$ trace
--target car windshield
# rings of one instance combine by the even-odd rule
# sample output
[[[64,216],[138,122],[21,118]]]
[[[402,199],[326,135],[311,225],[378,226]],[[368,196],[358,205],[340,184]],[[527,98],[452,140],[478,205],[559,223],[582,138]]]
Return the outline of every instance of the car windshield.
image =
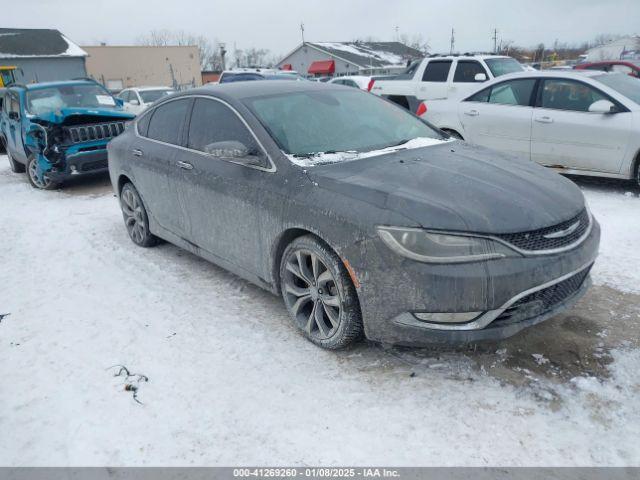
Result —
[[[174,93],[174,90],[170,89],[159,89],[155,90],[140,91],[138,92],[141,98],[144,103],[152,103],[158,100],[163,97]]]
[[[65,108],[89,108],[112,109],[116,107],[116,102],[112,95],[104,88],[96,84],[76,84],[74,85],[66,85],[28,90],[26,97],[26,108],[29,113],[36,115]]]
[[[592,77],[594,79],[605,85],[628,98],[640,106],[640,79],[621,73],[606,73]]]
[[[354,158],[353,155],[392,147],[407,148],[436,143],[443,138],[439,132],[402,108],[372,95],[356,90],[314,90],[248,98],[244,102],[254,113],[286,154],[295,158],[316,157],[312,163],[335,162]],[[351,155],[335,157],[340,153],[348,153]],[[334,154],[330,159],[324,154]],[[427,141],[413,141],[418,139]]]
[[[520,72],[524,70],[523,66],[516,60],[512,58],[493,58],[487,59],[485,61],[492,73],[494,77],[498,77],[503,75]]]

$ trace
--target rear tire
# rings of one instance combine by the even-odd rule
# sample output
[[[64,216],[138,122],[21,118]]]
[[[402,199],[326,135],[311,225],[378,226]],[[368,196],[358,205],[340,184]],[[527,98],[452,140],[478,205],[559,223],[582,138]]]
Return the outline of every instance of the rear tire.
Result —
[[[286,306],[293,323],[311,342],[325,349],[338,349],[346,347],[361,337],[363,330],[362,316],[356,290],[340,257],[314,235],[306,235],[298,238],[288,245],[283,254],[280,269],[281,291]]]
[[[42,180],[39,179],[37,175],[37,157],[33,154],[29,154],[27,166],[27,176],[31,185],[35,188],[45,190],[53,190],[58,188],[59,184],[49,179],[45,173]]]
[[[135,187],[130,183],[126,183],[122,188],[120,192],[120,203],[126,228],[132,241],[137,245],[146,248],[153,247],[159,243],[159,238],[150,233],[147,213],[141,198]]]
[[[11,154],[7,148],[6,152],[10,166],[12,172],[17,173],[24,173],[26,169],[25,165],[22,164],[13,159],[12,155]]]

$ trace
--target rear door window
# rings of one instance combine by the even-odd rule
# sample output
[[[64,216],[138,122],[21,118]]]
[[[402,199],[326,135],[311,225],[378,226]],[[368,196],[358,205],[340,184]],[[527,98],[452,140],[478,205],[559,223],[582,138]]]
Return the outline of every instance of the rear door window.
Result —
[[[169,144],[180,145],[181,132],[186,119],[187,112],[190,105],[191,99],[180,99],[165,103],[156,108],[153,113],[150,120],[146,137]]]
[[[472,83],[476,82],[475,77],[478,74],[485,74],[485,79],[489,78],[483,66],[479,62],[471,60],[461,60],[457,62],[457,64],[453,81],[459,83]]]
[[[535,86],[536,80],[534,79],[521,79],[508,81],[492,86],[488,101],[495,104],[510,105],[529,106],[531,103],[531,97]]]
[[[432,60],[428,62],[423,75],[422,81],[427,82],[446,82],[448,77],[452,62],[451,60],[438,61]]]

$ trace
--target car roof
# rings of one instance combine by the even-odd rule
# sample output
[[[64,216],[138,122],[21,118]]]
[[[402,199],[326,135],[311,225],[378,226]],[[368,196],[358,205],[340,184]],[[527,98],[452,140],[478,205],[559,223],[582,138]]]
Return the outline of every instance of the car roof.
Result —
[[[174,90],[173,87],[163,86],[141,86],[139,87],[130,87],[123,90],[127,90],[146,91],[155,90]]]
[[[612,73],[600,71],[568,70],[561,70],[526,71],[518,72],[504,75],[497,77],[490,81],[491,84],[498,83],[502,81],[514,78],[537,78],[558,77],[579,79],[583,79],[586,77],[594,77],[604,75],[614,75],[620,73]]]
[[[506,59],[514,57],[511,57],[503,55],[489,54],[482,54],[464,53],[462,54],[437,54],[425,57],[427,60],[448,59],[483,59],[502,58]]]
[[[274,95],[307,91],[344,90],[350,88],[339,85],[316,82],[285,82],[277,80],[266,80],[258,82],[233,82],[221,84],[208,84],[204,86],[189,90],[184,95],[195,94],[218,94],[239,99],[262,95]]]

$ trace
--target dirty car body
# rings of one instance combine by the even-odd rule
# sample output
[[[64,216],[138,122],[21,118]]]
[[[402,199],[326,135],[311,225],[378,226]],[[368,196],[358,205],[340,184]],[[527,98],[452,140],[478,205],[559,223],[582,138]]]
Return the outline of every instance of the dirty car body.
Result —
[[[581,192],[571,181],[530,162],[454,140],[392,103],[351,88],[313,83],[263,81],[214,86],[194,90],[161,102],[137,119],[135,126],[109,144],[109,164],[112,183],[119,194],[127,181],[135,185],[148,212],[150,232],[278,294],[282,287],[280,264],[286,246],[302,235],[314,235],[335,252],[348,270],[356,290],[366,337],[372,340],[405,345],[493,340],[510,336],[571,306],[589,287],[588,273],[597,255],[600,234],[598,223],[588,211]],[[199,127],[193,106],[207,103],[237,119],[243,134],[228,131],[229,121],[208,121],[208,129],[225,131],[225,140],[247,139],[253,150],[251,157],[224,159],[190,145],[191,129]],[[179,129],[171,142],[154,139],[149,126],[164,104],[174,112],[165,130]],[[351,119],[338,118],[337,113],[343,106],[363,114]],[[400,126],[409,124],[422,138],[396,138],[406,134]],[[379,139],[376,148],[342,150],[356,142],[370,144]],[[373,120],[378,110],[389,109],[380,125]],[[185,102],[181,108],[167,106],[178,101]],[[326,149],[327,138],[335,149]]]
[[[35,159],[35,174],[40,179],[46,178],[57,185],[73,176],[107,171],[107,157],[106,146],[109,141],[124,131],[125,126],[134,116],[122,110],[121,103],[99,84],[89,80],[78,80],[25,85],[13,85],[5,91],[5,101],[0,118],[0,135],[12,158],[15,162],[28,166],[31,158]]]

